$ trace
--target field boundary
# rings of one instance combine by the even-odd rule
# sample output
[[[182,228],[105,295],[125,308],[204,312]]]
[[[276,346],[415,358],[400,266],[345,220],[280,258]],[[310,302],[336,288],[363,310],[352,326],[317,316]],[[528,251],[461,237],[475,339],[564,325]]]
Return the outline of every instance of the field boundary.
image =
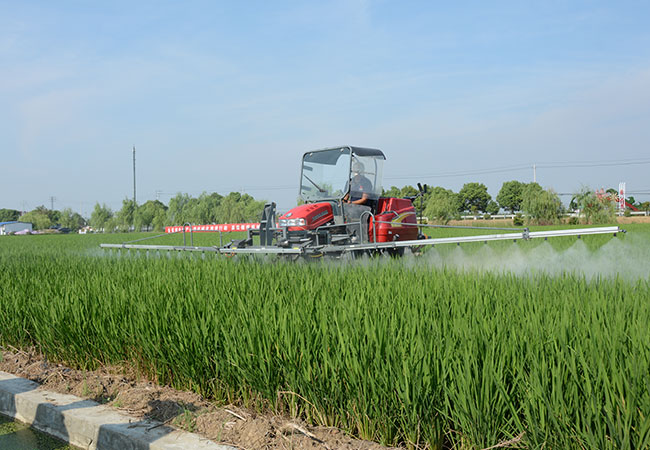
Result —
[[[195,434],[177,430],[160,422],[132,417],[90,400],[85,400],[75,396],[42,390],[35,382],[0,371],[0,413],[9,417],[30,424],[33,428],[68,442],[72,445],[88,449],[117,450],[125,448],[156,450],[174,450],[190,448],[200,450],[235,450],[234,447],[217,444]]]

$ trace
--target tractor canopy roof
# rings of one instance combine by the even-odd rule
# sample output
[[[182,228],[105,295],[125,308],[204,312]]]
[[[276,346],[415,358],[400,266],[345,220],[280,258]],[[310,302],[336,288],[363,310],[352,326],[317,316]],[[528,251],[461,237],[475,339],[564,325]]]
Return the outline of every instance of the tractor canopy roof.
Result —
[[[349,146],[341,146],[306,152],[303,157],[303,161],[309,154],[311,161],[317,162],[323,164],[335,165],[342,154],[349,154],[351,151],[353,155],[365,157],[377,157],[385,160],[386,158],[381,150],[368,148]]]

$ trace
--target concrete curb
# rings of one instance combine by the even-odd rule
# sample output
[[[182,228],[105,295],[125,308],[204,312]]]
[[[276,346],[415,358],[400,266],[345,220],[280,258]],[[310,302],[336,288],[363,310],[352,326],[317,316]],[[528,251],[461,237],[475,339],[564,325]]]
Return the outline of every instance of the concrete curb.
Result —
[[[78,397],[41,390],[37,383],[0,371],[0,413],[31,425],[36,429],[57,437],[75,446],[91,450],[177,450],[186,449],[209,450],[236,450],[235,447],[220,445],[191,433],[176,430],[159,422],[134,418],[90,400],[84,400]]]

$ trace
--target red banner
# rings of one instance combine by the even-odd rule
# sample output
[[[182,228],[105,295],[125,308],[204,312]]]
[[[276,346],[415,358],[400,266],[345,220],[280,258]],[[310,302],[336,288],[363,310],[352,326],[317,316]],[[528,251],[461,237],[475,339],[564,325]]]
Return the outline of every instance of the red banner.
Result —
[[[174,233],[183,232],[183,228],[187,232],[227,232],[246,231],[250,229],[259,229],[259,223],[234,223],[232,224],[223,224],[180,226],[171,226],[165,227],[165,233]]]

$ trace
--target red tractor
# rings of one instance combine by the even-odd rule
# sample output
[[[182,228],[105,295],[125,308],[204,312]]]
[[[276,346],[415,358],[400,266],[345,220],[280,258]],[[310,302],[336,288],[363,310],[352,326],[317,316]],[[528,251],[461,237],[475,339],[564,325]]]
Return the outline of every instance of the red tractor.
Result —
[[[379,150],[359,147],[345,146],[307,152],[303,155],[300,188],[300,197],[305,203],[294,208],[279,217],[276,226],[274,202],[266,205],[259,228],[260,245],[294,249],[299,248],[308,254],[339,253],[338,247],[362,244],[417,240],[419,235],[416,219],[416,211],[410,198],[382,198],[382,172],[385,155]],[[248,239],[233,243],[233,247],[242,248],[253,244],[252,236],[258,234],[257,230],[251,232]],[[404,247],[386,249],[394,253],[402,253]]]

